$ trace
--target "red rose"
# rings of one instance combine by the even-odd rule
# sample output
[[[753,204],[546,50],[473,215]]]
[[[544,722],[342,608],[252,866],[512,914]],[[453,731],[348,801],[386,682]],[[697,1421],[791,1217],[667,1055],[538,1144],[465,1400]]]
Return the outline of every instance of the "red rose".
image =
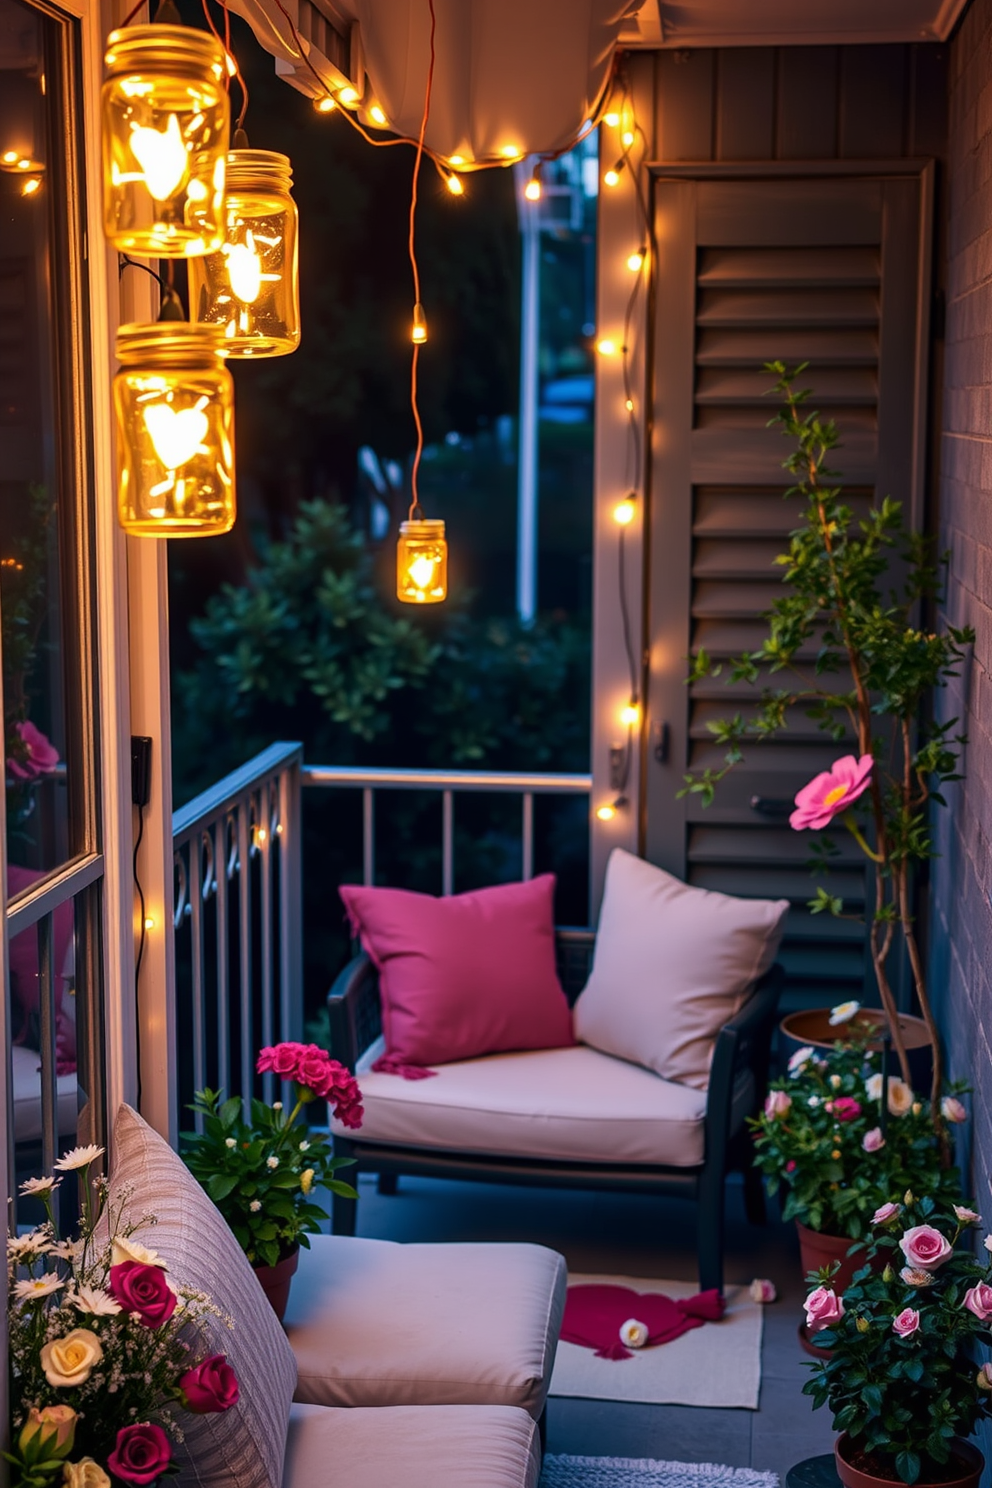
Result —
[[[178,1382],[179,1388],[183,1393],[187,1408],[195,1414],[205,1414],[225,1411],[237,1404],[239,1397],[239,1386],[235,1372],[227,1362],[225,1354],[210,1356],[184,1374]]]
[[[112,1474],[126,1482],[139,1485],[149,1485],[164,1472],[171,1462],[171,1447],[163,1429],[156,1424],[147,1423],[123,1427],[118,1431],[114,1450],[108,1455],[107,1464]]]
[[[109,1290],[125,1311],[134,1314],[147,1327],[155,1329],[167,1322],[175,1311],[178,1300],[160,1267],[131,1261],[110,1267]]]

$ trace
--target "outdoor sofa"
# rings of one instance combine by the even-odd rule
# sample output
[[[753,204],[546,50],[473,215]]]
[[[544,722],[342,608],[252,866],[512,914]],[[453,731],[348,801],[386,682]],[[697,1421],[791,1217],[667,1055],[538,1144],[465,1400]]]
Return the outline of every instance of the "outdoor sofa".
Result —
[[[353,1173],[376,1172],[387,1189],[402,1175],[689,1197],[697,1201],[697,1252],[700,1289],[723,1288],[724,1194],[728,1171],[741,1170],[748,1216],[754,1223],[764,1220],[763,1188],[751,1164],[746,1118],[758,1111],[766,1088],[771,1036],[785,973],[773,964],[717,1035],[706,1091],[661,1078],[652,1071],[585,1046],[494,1055],[438,1067],[434,1078],[410,1082],[370,1068],[381,1047],[382,1019],[378,971],[363,951],[339,974],[328,995],[332,1054],[360,1076],[365,1110],[362,1128],[357,1134],[332,1122],[336,1152],[355,1161]],[[571,1006],[588,981],[596,938],[590,929],[556,930],[557,975]],[[332,1219],[334,1235],[349,1236],[356,1230],[357,1200],[334,1196]]]

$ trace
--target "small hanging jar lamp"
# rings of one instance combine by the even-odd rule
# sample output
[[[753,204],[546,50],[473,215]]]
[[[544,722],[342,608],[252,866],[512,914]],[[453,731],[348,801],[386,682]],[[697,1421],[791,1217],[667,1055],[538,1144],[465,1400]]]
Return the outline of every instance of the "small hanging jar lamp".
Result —
[[[154,23],[111,32],[104,59],[109,73],[102,94],[105,233],[117,249],[151,257],[190,257],[217,251],[224,239],[225,168],[229,143],[230,111],[225,81],[227,56],[218,40],[207,32],[180,25]]]
[[[122,326],[117,333],[117,353],[121,367],[114,380],[114,403],[116,411],[119,521],[124,530],[136,536],[165,537],[209,536],[226,532],[232,527],[236,516],[233,422],[233,380],[224,363],[225,346],[222,328],[166,319],[157,323]]]
[[[223,328],[226,357],[269,357],[290,354],[300,343],[300,325],[298,279],[298,211],[291,195],[291,162],[287,156],[273,151],[236,148],[227,156],[226,237],[220,251],[189,261],[190,311],[194,321]]]
[[[442,602],[447,596],[447,547],[444,521],[425,519],[421,516],[417,518],[412,517],[401,523],[397,549],[397,596],[402,602],[427,604]]]

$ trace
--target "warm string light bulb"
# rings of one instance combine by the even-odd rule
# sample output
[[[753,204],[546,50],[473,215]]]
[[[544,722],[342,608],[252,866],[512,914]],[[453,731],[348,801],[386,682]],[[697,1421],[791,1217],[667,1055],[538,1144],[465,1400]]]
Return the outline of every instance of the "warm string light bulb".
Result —
[[[454,196],[463,196],[465,190],[464,185],[460,177],[456,173],[452,173],[445,176],[445,183],[448,190]]]
[[[385,113],[379,105],[373,104],[369,111],[370,117],[374,123],[380,127],[385,127],[388,121]]]
[[[639,247],[627,257],[627,266],[630,271],[638,274],[643,267],[647,256],[647,251],[645,247]]]
[[[613,509],[613,519],[620,527],[626,527],[633,522],[636,512],[635,499],[632,495],[617,504]]]
[[[616,342],[611,338],[605,337],[598,340],[596,344],[596,348],[600,355],[607,356],[612,356],[616,355],[619,349]]]
[[[603,822],[608,822],[614,819],[618,811],[627,806],[627,799],[620,794],[613,801],[605,803],[598,807],[596,811],[597,818]]]
[[[640,722],[640,705],[636,700],[632,699],[629,703],[622,708],[620,714],[620,720],[623,725],[628,728],[636,728]]]
[[[352,107],[359,102],[360,95],[356,89],[351,85],[347,85],[338,90],[337,98],[345,106]]]
[[[418,303],[414,304],[411,334],[411,341],[416,345],[424,344],[428,340],[427,323],[422,304]]]
[[[611,167],[604,174],[603,181],[606,186],[612,188],[617,187],[621,175],[627,163],[621,158]]]
[[[314,105],[315,110],[321,113],[329,113],[337,109],[336,101],[327,94],[315,100]]]
[[[613,110],[604,114],[604,122],[611,127],[617,127],[620,122],[620,115],[617,111]]]
[[[524,195],[527,200],[532,202],[536,202],[540,200],[542,196],[542,185],[540,171],[540,165],[536,165],[530,178],[527,182],[524,188]]]
[[[621,136],[621,142],[625,149],[630,149],[634,143],[635,137],[633,130],[625,129]]]

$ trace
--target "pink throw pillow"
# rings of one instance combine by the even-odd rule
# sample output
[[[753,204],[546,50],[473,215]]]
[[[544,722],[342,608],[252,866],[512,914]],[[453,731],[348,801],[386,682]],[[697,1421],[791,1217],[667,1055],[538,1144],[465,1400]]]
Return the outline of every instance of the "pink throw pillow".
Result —
[[[342,885],[340,890],[353,930],[379,971],[387,1067],[443,1064],[501,1052],[562,1047],[574,1043],[570,1010],[556,974],[553,915],[554,875],[544,875],[532,880],[443,898],[396,889]]]

